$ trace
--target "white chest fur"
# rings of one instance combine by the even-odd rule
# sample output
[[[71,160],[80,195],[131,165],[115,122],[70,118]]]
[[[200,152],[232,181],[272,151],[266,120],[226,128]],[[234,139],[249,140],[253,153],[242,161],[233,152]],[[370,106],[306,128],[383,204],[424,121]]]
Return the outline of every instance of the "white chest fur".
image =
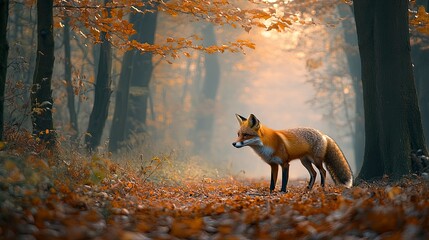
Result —
[[[274,151],[272,148],[262,145],[259,145],[255,146],[251,146],[254,151],[267,163],[270,164],[282,164],[282,160],[278,157],[273,155]]]

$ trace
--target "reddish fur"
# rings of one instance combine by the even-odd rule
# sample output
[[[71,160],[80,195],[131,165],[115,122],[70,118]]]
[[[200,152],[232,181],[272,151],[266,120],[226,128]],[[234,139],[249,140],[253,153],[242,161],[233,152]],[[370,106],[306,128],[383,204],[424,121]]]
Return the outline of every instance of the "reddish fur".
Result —
[[[310,174],[310,181],[308,187],[310,190],[314,183],[316,173],[312,167],[312,164],[318,168],[321,175],[321,184],[324,185],[326,172],[323,167],[324,162],[335,182],[343,184],[350,188],[353,181],[350,167],[341,150],[335,142],[329,137],[314,129],[308,128],[299,128],[284,130],[274,130],[262,125],[256,117],[252,115],[247,119],[237,115],[240,125],[237,141],[233,145],[237,147],[250,146],[266,162],[272,166],[271,181],[270,191],[274,189],[275,182],[277,178],[277,164],[281,165],[283,178],[282,181],[282,191],[286,191],[287,182],[289,167],[289,162],[299,158]]]
[[[274,130],[263,125],[261,125],[259,131],[257,132],[262,141],[265,146],[269,147],[275,151],[273,155],[278,157],[283,160],[284,163],[289,162],[292,160],[300,158],[311,153],[309,144],[306,140],[295,134],[286,130]],[[281,136],[282,134],[287,141],[287,147]]]
[[[289,153],[280,136],[277,135],[275,130],[268,128],[264,127],[266,126],[261,125],[259,132],[259,135],[264,145],[274,150],[274,151],[273,155],[279,157],[283,160],[288,158],[289,154]]]

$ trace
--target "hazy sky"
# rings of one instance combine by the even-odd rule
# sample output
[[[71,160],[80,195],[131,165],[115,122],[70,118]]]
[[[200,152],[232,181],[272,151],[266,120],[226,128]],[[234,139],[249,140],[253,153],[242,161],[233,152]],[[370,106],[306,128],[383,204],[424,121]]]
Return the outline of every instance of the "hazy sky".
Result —
[[[255,62],[249,66],[250,75],[244,87],[237,90],[233,98],[224,103],[224,114],[219,114],[220,122],[227,125],[215,132],[217,139],[227,139],[219,149],[224,149],[221,155],[226,155],[233,168],[237,172],[244,170],[247,177],[270,177],[270,167],[256,155],[250,147],[236,149],[230,144],[235,140],[238,128],[238,123],[234,114],[238,113],[246,117],[251,113],[255,114],[262,123],[269,127],[276,129],[284,129],[298,127],[311,127],[316,128],[329,135],[335,135],[335,129],[330,129],[327,122],[322,117],[322,112],[318,111],[307,102],[314,94],[313,87],[305,82],[306,80],[305,58],[299,57],[296,51],[290,50],[293,46],[285,47],[288,51],[282,50],[280,45],[273,49],[279,49],[271,54],[266,51],[270,51],[274,48],[266,45],[282,44],[282,39],[275,38],[276,44],[269,37],[257,44],[256,50],[246,52],[246,62]],[[301,165],[300,160],[292,161],[289,177],[292,179],[309,177],[307,170]],[[352,153],[341,143],[341,139],[337,139],[348,159],[352,158]],[[220,92],[230,91],[230,84],[223,82]],[[267,56],[262,60],[260,56]]]

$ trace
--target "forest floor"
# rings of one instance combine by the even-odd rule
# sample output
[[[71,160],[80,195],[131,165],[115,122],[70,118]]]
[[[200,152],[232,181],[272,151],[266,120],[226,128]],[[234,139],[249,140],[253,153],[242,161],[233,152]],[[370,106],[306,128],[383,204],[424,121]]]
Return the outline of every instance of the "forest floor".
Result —
[[[229,176],[189,175],[186,169],[176,169],[175,175],[182,177],[171,181],[151,181],[154,171],[162,171],[156,167],[164,158],[153,158],[150,165],[142,166],[136,172],[101,156],[74,158],[59,157],[48,152],[34,152],[0,151],[0,239],[188,239],[429,239],[429,183],[427,179],[412,175],[404,178],[393,184],[386,179],[373,183],[362,183],[350,189],[335,186],[331,183],[322,191],[318,181],[311,192],[305,191],[306,181],[291,181],[287,194],[269,193],[267,180],[258,180]]]

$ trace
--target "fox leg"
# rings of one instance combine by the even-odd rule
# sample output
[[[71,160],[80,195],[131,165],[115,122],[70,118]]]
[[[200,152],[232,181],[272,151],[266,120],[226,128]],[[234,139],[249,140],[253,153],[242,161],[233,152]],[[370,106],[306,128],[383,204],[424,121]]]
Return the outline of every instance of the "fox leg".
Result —
[[[326,175],[326,171],[323,166],[321,158],[320,161],[313,161],[313,163],[319,170],[321,177],[321,186],[324,187],[325,183]]]
[[[270,187],[270,191],[271,193],[274,189],[276,184],[278,173],[278,165],[276,164],[272,164],[270,165],[271,167],[271,176]]]
[[[307,187],[308,190],[311,190],[314,184],[317,174],[315,170],[313,169],[311,160],[307,157],[304,157],[300,159],[302,164],[308,171],[310,175],[310,180]]]
[[[286,187],[287,187],[289,171],[289,164],[288,162],[282,165],[282,181],[281,192],[287,192]]]

